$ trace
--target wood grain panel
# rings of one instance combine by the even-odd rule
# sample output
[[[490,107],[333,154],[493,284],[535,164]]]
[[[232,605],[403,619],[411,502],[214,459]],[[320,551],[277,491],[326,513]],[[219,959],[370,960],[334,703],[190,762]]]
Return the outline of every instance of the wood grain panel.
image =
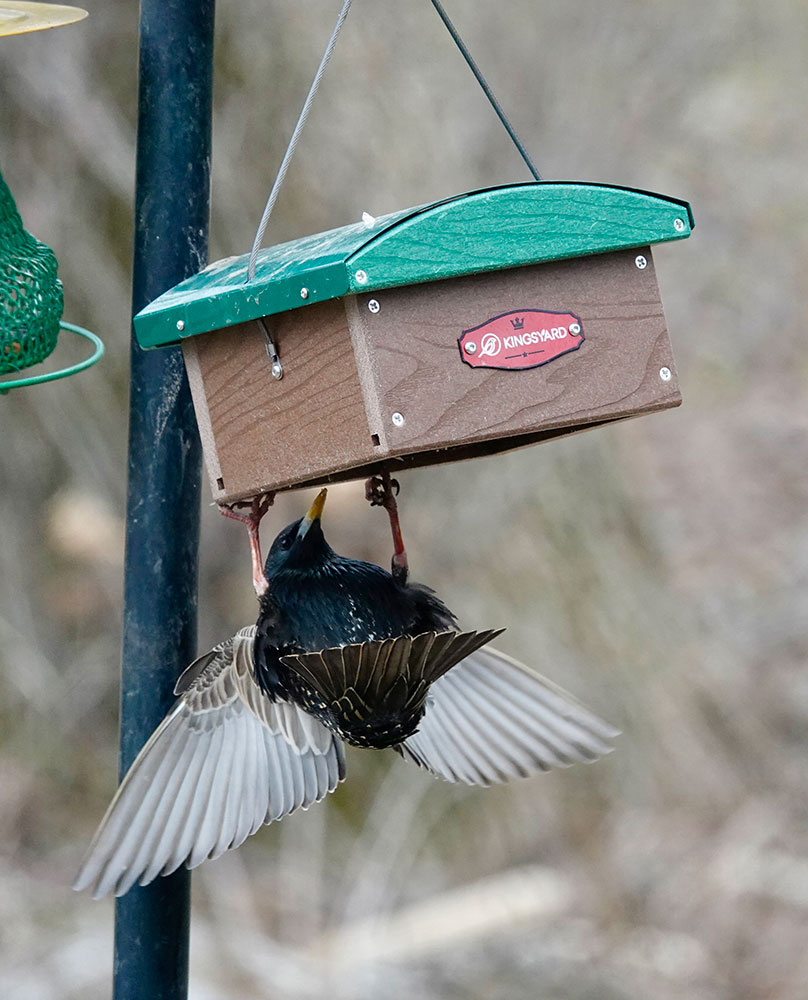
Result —
[[[369,462],[374,458],[344,307],[340,299],[279,315],[268,321],[285,370],[282,380],[272,378],[263,333],[257,321],[196,337],[198,362],[204,385],[206,409],[215,446],[214,458],[218,461],[214,498],[221,501],[244,498],[266,489],[278,489],[315,479],[341,468]]]
[[[281,490],[367,476],[385,467],[393,470],[465,459],[512,449],[678,404],[681,400],[650,251],[644,248],[388,290],[304,307],[268,319],[284,366],[284,379],[272,379],[262,328],[255,321],[195,338],[187,361],[215,500],[241,499],[266,489]],[[472,368],[462,362],[456,341],[463,331],[504,313],[522,309],[572,312],[581,318],[586,339],[579,349],[525,372]],[[639,251],[649,260],[642,271],[634,263]],[[404,414],[404,426],[393,424],[393,412]],[[669,382],[659,378],[663,366],[673,372]],[[378,313],[367,308],[371,297],[380,303]]]
[[[206,396],[204,379],[199,360],[199,342],[195,337],[182,343],[183,355],[193,401],[207,471],[212,492],[215,497],[221,492],[218,483],[222,475]]]
[[[425,286],[373,292],[381,308],[374,314],[367,309],[367,296],[357,296],[357,308],[351,312],[354,340],[365,338],[359,368],[366,397],[376,393],[378,405],[369,409],[372,433],[378,434],[393,456],[473,444],[503,437],[591,424],[678,405],[681,399],[650,250],[645,248],[444,281]],[[507,371],[470,367],[461,361],[457,341],[463,330],[475,327],[498,315],[523,308],[574,313],[581,318],[586,339],[579,349],[538,368],[522,371]],[[674,375],[667,383],[658,376],[661,368],[668,367]],[[404,414],[405,424],[398,428],[391,420],[394,412]],[[641,271],[634,263],[639,251],[649,264]]]

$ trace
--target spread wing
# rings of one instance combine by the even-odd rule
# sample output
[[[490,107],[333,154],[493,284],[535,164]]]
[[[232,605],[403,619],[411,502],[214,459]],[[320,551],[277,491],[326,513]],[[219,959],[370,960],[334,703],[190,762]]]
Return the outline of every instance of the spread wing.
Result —
[[[445,780],[473,785],[489,785],[582,761],[592,762],[613,749],[607,742],[620,733],[588,710],[569,694],[514,659],[485,646],[472,654],[435,682],[427,699],[427,709],[416,733],[397,748],[403,756]]]
[[[243,629],[193,663],[179,679],[175,692],[181,697],[140,752],[122,782],[94,838],[73,887],[78,890],[90,888],[97,899],[112,891],[120,897],[136,882],[144,885],[184,864],[190,869],[239,845],[262,825],[320,800],[345,777],[343,745],[323,725],[291,703],[268,700],[253,679],[253,627]]]

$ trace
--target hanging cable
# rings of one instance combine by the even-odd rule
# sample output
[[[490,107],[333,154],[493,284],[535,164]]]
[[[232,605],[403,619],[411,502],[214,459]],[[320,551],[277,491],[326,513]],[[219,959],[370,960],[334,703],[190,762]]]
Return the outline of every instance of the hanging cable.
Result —
[[[479,84],[535,180],[540,181],[541,177],[529,154],[521,141],[514,128],[457,30],[445,10],[440,0],[430,0],[433,6],[451,35]]]
[[[345,0],[311,86],[274,182],[257,230],[250,254],[248,268],[248,282],[254,279],[257,255],[261,247],[268,223],[303,129],[305,125],[325,71],[350,8],[352,0]],[[535,180],[540,181],[541,177],[530,156],[474,59],[445,10],[440,0],[430,0],[440,17]]]
[[[291,160],[306,122],[325,70],[333,52],[339,35],[353,0],[344,0],[338,19],[320,63],[284,156],[265,207],[251,250],[248,268],[248,281],[253,281],[257,255],[261,246],[268,222],[278,197],[279,192],[286,175]]]

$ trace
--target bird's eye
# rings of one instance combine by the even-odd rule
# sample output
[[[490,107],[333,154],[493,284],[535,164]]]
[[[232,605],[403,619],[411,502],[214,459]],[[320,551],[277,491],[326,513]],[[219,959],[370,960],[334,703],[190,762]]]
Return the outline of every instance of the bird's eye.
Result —
[[[285,536],[280,541],[280,546],[283,550],[287,550],[291,548],[292,542],[293,540],[291,536]]]

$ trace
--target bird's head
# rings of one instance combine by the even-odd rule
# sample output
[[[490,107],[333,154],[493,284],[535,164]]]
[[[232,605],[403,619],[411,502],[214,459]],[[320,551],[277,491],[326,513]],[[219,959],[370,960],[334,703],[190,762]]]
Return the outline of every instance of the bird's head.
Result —
[[[298,570],[315,569],[334,557],[334,552],[325,540],[321,525],[321,517],[328,490],[322,489],[304,517],[286,526],[277,536],[273,542],[265,563],[265,574],[269,580],[283,570]]]

